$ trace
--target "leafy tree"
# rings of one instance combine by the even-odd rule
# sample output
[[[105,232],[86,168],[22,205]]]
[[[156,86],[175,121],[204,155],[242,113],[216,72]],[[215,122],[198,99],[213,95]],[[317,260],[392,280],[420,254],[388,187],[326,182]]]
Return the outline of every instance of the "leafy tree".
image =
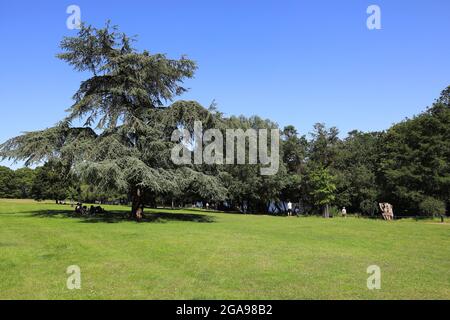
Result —
[[[318,123],[314,125],[314,130],[310,133],[312,138],[309,144],[309,156],[311,161],[317,165],[326,168],[332,165],[335,161],[338,149],[339,137],[339,130],[335,127],[327,129],[324,123]]]
[[[359,206],[362,213],[370,216],[374,216],[374,215],[379,209],[377,202],[376,202],[369,200],[363,200],[360,204]]]
[[[374,203],[380,193],[377,180],[377,169],[379,165],[379,149],[380,133],[364,133],[355,130],[349,133],[347,138],[339,144],[336,159],[332,165],[333,173],[336,177],[336,184],[337,188],[336,195],[336,202],[340,207],[344,206],[354,212],[361,212],[366,213],[373,212],[372,208],[368,211],[368,204]],[[364,208],[360,205],[364,203]]]
[[[278,202],[281,198],[281,192],[285,185],[286,169],[282,160],[277,174],[272,176],[261,176],[260,171],[261,165],[244,164],[240,165],[227,165],[219,168],[224,185],[228,190],[228,201],[234,209],[243,211],[245,207],[247,212],[262,213],[267,213],[272,204]],[[262,119],[256,116],[247,118],[243,116],[238,117],[231,117],[227,119],[223,119],[222,127],[225,128],[246,130],[251,128],[256,129],[278,129],[277,125],[271,121]],[[246,151],[248,155],[248,145],[246,145]]]
[[[72,183],[72,178],[66,175],[67,171],[59,161],[54,160],[47,162],[44,166],[36,168],[34,180],[31,189],[31,196],[36,200],[45,200],[52,199],[56,201],[65,200],[68,195],[69,188]]]
[[[29,132],[0,144],[0,159],[24,160],[26,166],[45,163],[42,168],[13,170],[0,166],[0,197],[25,197],[62,199],[68,196],[81,200],[98,200],[127,197],[132,200],[131,217],[138,218],[142,216],[144,205],[155,205],[159,201],[183,204],[202,200],[212,203],[226,202],[230,208],[258,213],[267,212],[274,204],[282,210],[282,202],[299,200],[306,208],[321,209],[327,217],[330,205],[345,206],[353,211],[372,215],[377,211],[376,203],[380,201],[393,203],[397,214],[442,212],[442,205],[450,207],[450,87],[446,88],[432,106],[425,112],[395,125],[384,132],[350,132],[344,140],[339,139],[339,129],[319,123],[315,125],[310,139],[299,135],[294,125],[281,129],[280,162],[278,173],[272,176],[260,176],[261,165],[246,164],[240,165],[200,164],[176,165],[171,160],[171,150],[175,143],[184,142],[195,145],[194,121],[202,121],[204,130],[214,128],[221,130],[226,143],[225,129],[279,129],[277,123],[255,116],[226,117],[218,111],[214,101],[208,109],[193,101],[173,101],[185,91],[184,81],[194,76],[197,64],[185,57],[174,60],[164,55],[136,50],[131,44],[135,41],[108,23],[103,29],[83,25],[77,36],[64,38],[61,44],[62,52],[57,56],[78,71],[88,75],[74,95],[74,102],[65,118],[53,127],[41,131]],[[189,133],[189,141],[172,141],[172,131],[185,128]],[[85,124],[79,128],[72,124],[79,119]]]
[[[15,177],[14,181],[16,186],[16,198],[20,198],[24,199],[28,198],[32,198],[32,187],[35,180],[36,175],[36,171],[32,169],[28,168],[24,167],[26,168],[21,168],[16,170],[15,173]]]
[[[282,141],[282,159],[287,168],[289,173],[301,173],[303,168],[306,163],[306,158],[308,143],[305,136],[299,137],[298,133],[294,126],[286,126],[283,130],[281,135]]]
[[[75,102],[69,110],[68,116],[55,127],[41,131],[27,133],[8,141],[1,146],[1,155],[5,158],[24,160],[27,165],[57,158],[68,168],[84,180],[106,191],[127,191],[131,196],[133,202],[131,215],[136,218],[142,215],[145,198],[149,195],[168,192],[177,188],[176,182],[181,179],[169,159],[170,136],[168,122],[172,122],[176,126],[178,119],[169,118],[173,113],[164,111],[164,104],[187,90],[182,86],[184,79],[193,77],[196,66],[194,62],[184,57],[178,60],[172,60],[161,54],[151,54],[147,51],[139,52],[131,46],[131,39],[107,23],[106,28],[99,29],[89,26],[83,25],[77,36],[64,38],[60,47],[65,51],[57,56],[72,66],[75,70],[92,74],[90,78],[82,82],[74,97]],[[84,119],[85,123],[83,127],[72,127],[71,122],[76,119]]]
[[[287,126],[282,130],[281,141],[281,153],[283,162],[287,172],[283,178],[284,182],[284,187],[281,191],[280,199],[286,203],[287,201],[301,202],[301,196],[303,192],[302,185],[303,177],[307,163],[308,142],[305,136],[300,136],[294,126]]]
[[[391,127],[383,137],[381,144],[381,154],[380,169],[382,176],[381,184],[385,199],[392,202],[401,213],[416,215],[420,204],[426,197],[432,197],[448,203],[450,195],[450,110],[448,94],[450,90],[447,88],[433,106],[423,113],[411,119],[406,120]]]
[[[335,199],[335,195],[336,187],[334,183],[335,178],[330,174],[328,169],[319,167],[313,170],[310,174],[309,178],[310,194],[312,197],[314,205],[318,207],[323,209],[323,213],[324,217],[329,218],[329,206]]]
[[[188,198],[191,203],[196,201],[203,200],[210,203],[215,202],[224,201],[227,196],[227,191],[218,180],[212,176],[201,173],[188,168],[184,168],[179,171],[179,173],[184,176],[180,179],[181,183],[179,186],[181,192],[182,192],[184,203]]]
[[[446,211],[445,203],[444,202],[434,198],[430,197],[427,197],[419,204],[420,212],[428,216],[441,216],[445,215]]]
[[[0,165],[0,198],[31,198],[31,187],[33,183],[35,175],[35,171],[31,169],[27,168],[21,168],[14,171],[9,168]]]
[[[0,166],[0,198],[14,198],[16,187],[14,181],[14,171],[9,168],[4,166]]]

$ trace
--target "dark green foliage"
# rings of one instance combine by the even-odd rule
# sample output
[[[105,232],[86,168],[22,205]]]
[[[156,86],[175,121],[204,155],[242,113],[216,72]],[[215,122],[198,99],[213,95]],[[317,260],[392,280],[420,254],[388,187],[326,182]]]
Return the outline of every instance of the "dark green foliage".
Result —
[[[334,162],[336,158],[338,150],[339,136],[338,138],[339,131],[337,128],[333,127],[327,130],[327,129],[323,123],[318,123],[314,125],[314,131],[311,133],[312,139],[309,145],[309,153],[311,161],[320,166],[325,168],[331,166]]]
[[[436,103],[424,113],[395,125],[387,131],[380,142],[381,154],[379,167],[382,175],[382,186],[385,198],[396,204],[399,209],[406,214],[415,215],[421,202],[427,197],[432,197],[448,203],[450,196],[450,107],[448,103],[448,88]]]
[[[89,75],[74,95],[74,103],[68,110],[68,116],[55,126],[45,130],[27,133],[11,139],[0,145],[0,158],[24,161],[26,166],[47,163],[42,167],[14,171],[0,166],[0,198],[31,197],[42,199],[108,200],[129,198],[133,200],[133,215],[145,204],[155,206],[157,201],[182,205],[199,201],[219,204],[225,201],[230,209],[258,213],[267,212],[273,205],[283,211],[283,202],[299,203],[304,211],[318,213],[324,209],[327,216],[331,205],[338,211],[344,206],[351,212],[373,215],[379,213],[377,202],[391,202],[396,214],[413,215],[442,213],[449,206],[450,192],[450,86],[445,90],[437,101],[424,113],[395,125],[385,132],[367,133],[352,131],[342,140],[336,127],[329,128],[320,123],[315,125],[310,139],[300,135],[294,126],[286,126],[282,131],[275,122],[257,117],[232,116],[228,118],[218,111],[215,102],[208,109],[193,101],[172,101],[186,90],[182,82],[194,76],[196,63],[184,57],[174,60],[162,54],[151,54],[147,51],[138,51],[130,45],[135,41],[108,24],[101,29],[83,25],[77,36],[65,38],[61,43],[62,53],[57,56],[74,68]],[[183,128],[189,131],[193,143],[194,121],[202,121],[203,129],[216,128],[225,133],[226,129],[280,129],[280,162],[278,173],[272,176],[261,176],[260,165],[175,165],[170,158],[172,146],[171,136],[174,129]],[[84,120],[84,127],[73,127],[71,122],[76,119]]]
[[[203,197],[223,199],[225,191],[219,188],[208,189],[217,184],[214,176],[200,176],[207,174],[198,169],[193,176],[187,176],[170,162],[171,132],[181,124],[189,127],[195,118],[209,124],[215,119],[208,111],[194,102],[178,102],[165,109],[163,105],[187,90],[182,85],[184,80],[193,76],[196,66],[194,62],[183,57],[174,61],[161,54],[151,54],[147,51],[139,52],[131,46],[131,39],[108,24],[102,30],[83,25],[77,36],[65,38],[60,44],[63,51],[58,57],[74,67],[78,71],[89,72],[91,77],[82,82],[74,97],[75,103],[70,107],[68,116],[55,127],[41,131],[28,133],[9,140],[1,146],[1,157],[25,161],[25,165],[56,160],[61,164],[61,172],[55,175],[52,171],[38,172],[43,186],[43,191],[36,186],[35,194],[40,198],[49,197],[59,198],[67,190],[58,184],[57,177],[75,176],[83,182],[109,193],[129,193],[133,201],[133,215],[143,206],[146,199],[156,195],[174,195],[193,190]],[[76,128],[71,126],[73,119],[85,119],[84,127]],[[56,186],[49,191],[52,185]]]
[[[374,216],[377,211],[378,213],[379,208],[377,202],[369,200],[363,200],[359,205],[361,212],[362,213],[368,216]]]
[[[2,166],[0,166],[0,198],[14,198],[15,193],[17,186],[13,183],[15,182],[14,175],[14,171],[6,167]]]
[[[14,198],[22,198],[24,199],[33,197],[32,188],[36,178],[36,171],[26,167],[24,168],[17,169],[14,173],[15,176],[13,181],[16,186],[15,190],[16,190]]]
[[[328,215],[328,208],[331,203],[335,200],[335,190],[336,192],[335,177],[330,174],[328,169],[320,167],[317,167],[310,171],[307,183],[310,191],[310,195],[312,199],[313,204],[318,208],[323,208],[325,217]]]
[[[353,131],[349,133],[347,138],[339,143],[336,159],[332,165],[333,170],[337,179],[336,203],[341,207],[346,206],[351,212],[358,212],[367,213],[367,208],[361,207],[361,203],[374,203],[378,197],[379,192],[377,182],[378,150],[379,133],[365,133],[357,131]]]
[[[151,109],[162,107],[165,102],[169,101],[187,90],[181,86],[183,79],[192,77],[196,68],[195,62],[184,57],[178,60],[172,60],[161,54],[151,54],[147,51],[139,52],[131,46],[132,39],[124,34],[119,32],[117,27],[111,27],[108,23],[104,29],[99,29],[83,25],[77,37],[66,37],[61,43],[61,48],[65,51],[57,56],[71,65],[78,71],[89,71],[93,76],[82,83],[79,89],[74,96],[75,103],[69,110],[68,121],[77,118],[86,117],[86,125],[91,125],[98,119],[97,127],[102,128],[111,128],[116,126],[119,120],[130,126],[145,126],[146,115]]]
[[[31,198],[32,194],[31,190],[33,182],[35,178],[35,171],[31,169],[27,168],[22,168],[14,171],[9,168],[0,165],[0,198]]]
[[[427,197],[420,203],[419,207],[420,209],[420,213],[425,215],[428,216],[438,216],[445,215],[446,209],[445,204],[444,202],[431,197]]]
[[[73,182],[71,176],[67,175],[67,171],[61,163],[57,161],[50,161],[43,166],[36,169],[31,191],[32,198],[38,200],[44,200],[51,199],[57,201],[64,200],[68,197],[70,188]]]

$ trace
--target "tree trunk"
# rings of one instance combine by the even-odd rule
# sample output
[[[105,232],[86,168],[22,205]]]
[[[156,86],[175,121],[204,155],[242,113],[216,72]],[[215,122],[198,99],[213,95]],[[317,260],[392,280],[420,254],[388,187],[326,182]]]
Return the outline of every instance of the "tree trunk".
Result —
[[[144,212],[143,194],[142,190],[138,187],[132,190],[132,205],[131,218],[136,220],[139,221],[143,218]]]

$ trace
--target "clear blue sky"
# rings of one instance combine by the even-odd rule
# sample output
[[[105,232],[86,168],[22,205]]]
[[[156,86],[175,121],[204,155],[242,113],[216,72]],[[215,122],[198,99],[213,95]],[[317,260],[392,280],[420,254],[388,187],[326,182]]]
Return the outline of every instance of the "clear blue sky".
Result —
[[[215,99],[221,110],[227,114],[259,115],[274,120],[282,126],[293,123],[303,135],[308,133],[315,122],[324,122],[329,126],[337,126],[344,135],[353,128],[365,131],[386,129],[393,123],[423,111],[450,82],[450,0],[370,0],[314,0],[302,1],[231,0],[63,1],[0,1],[0,34],[2,43],[0,53],[0,95],[1,99],[0,142],[26,131],[42,129],[53,125],[64,116],[64,112],[72,103],[71,97],[86,75],[76,73],[63,62],[55,58],[61,37],[77,33],[66,28],[66,7],[74,3],[80,7],[83,21],[101,27],[108,18],[126,33],[139,35],[138,48],[167,53],[169,57],[176,58],[184,54],[197,61],[199,68],[195,78],[186,84],[192,89],[181,99],[194,99],[207,106]],[[366,26],[367,7],[372,4],[380,5],[382,15],[382,30],[368,30]]]

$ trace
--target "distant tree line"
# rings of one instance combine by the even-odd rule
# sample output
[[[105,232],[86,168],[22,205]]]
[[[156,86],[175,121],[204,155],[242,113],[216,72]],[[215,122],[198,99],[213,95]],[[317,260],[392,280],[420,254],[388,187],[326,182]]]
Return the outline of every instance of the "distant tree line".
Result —
[[[221,208],[265,214],[271,208],[281,212],[286,211],[283,202],[291,201],[302,205],[302,212],[321,214],[325,205],[330,205],[333,212],[344,206],[351,212],[370,216],[379,215],[378,202],[385,201],[393,204],[397,214],[406,215],[433,215],[445,213],[449,206],[450,192],[450,127],[449,86],[428,110],[410,119],[406,119],[383,132],[369,132],[351,131],[345,139],[340,139],[338,128],[327,128],[322,124],[316,124],[309,136],[299,135],[294,125],[281,129],[281,161],[279,173],[274,176],[261,176],[257,165],[194,166],[183,173],[188,176],[178,181],[185,183],[182,192],[169,192],[155,193],[147,198],[146,205],[167,205],[184,206],[200,201],[216,204]],[[130,200],[130,194],[108,191],[82,181],[56,161],[50,161],[37,169],[23,168],[14,171],[6,167],[0,167],[0,198],[25,198],[62,200],[67,199],[86,202],[102,201],[109,202],[126,199]],[[262,127],[271,128],[276,126],[273,122],[256,117],[224,117],[215,110],[203,110],[221,118],[222,126],[243,128]]]
[[[76,200],[127,199],[132,203],[130,217],[140,219],[145,206],[161,205],[184,206],[200,201],[220,209],[235,210],[253,213],[284,212],[287,200],[299,205],[301,213],[331,215],[344,206],[351,212],[372,216],[379,214],[378,202],[388,202],[392,204],[397,215],[434,215],[446,213],[450,204],[450,87],[424,112],[410,119],[406,119],[383,132],[368,132],[352,131],[342,140],[337,128],[318,123],[309,135],[301,135],[293,125],[282,128],[272,121],[258,117],[226,117],[213,105],[208,109],[193,101],[172,101],[187,90],[182,86],[184,79],[193,77],[196,63],[184,57],[178,60],[172,60],[161,54],[151,54],[147,51],[140,52],[131,47],[131,39],[108,24],[103,30],[83,25],[77,37],[67,37],[61,43],[62,53],[57,56],[76,70],[91,74],[90,78],[82,82],[66,118],[52,128],[28,133],[11,139],[0,145],[0,158],[25,161],[26,166],[45,163],[43,167],[12,171],[3,167],[0,172],[0,197],[32,197],[36,199],[54,199],[71,198]],[[194,121],[202,121],[204,129],[278,129],[281,135],[280,166],[277,175],[265,176],[260,174],[260,165],[247,164],[239,165],[204,164],[176,165],[171,160],[170,154],[175,143],[172,139],[173,130],[183,128],[194,134]],[[82,119],[86,123],[81,127],[71,126],[74,119]]]
[[[127,203],[127,195],[118,193],[109,192],[105,193],[93,186],[82,182],[74,176],[68,177],[64,177],[64,171],[55,163],[49,162],[44,165],[33,169],[27,167],[14,170],[4,166],[0,166],[0,198],[13,199],[34,199],[39,201],[46,200],[52,200],[56,202],[67,201],[72,200],[78,202],[95,203],[93,202],[112,203]]]

